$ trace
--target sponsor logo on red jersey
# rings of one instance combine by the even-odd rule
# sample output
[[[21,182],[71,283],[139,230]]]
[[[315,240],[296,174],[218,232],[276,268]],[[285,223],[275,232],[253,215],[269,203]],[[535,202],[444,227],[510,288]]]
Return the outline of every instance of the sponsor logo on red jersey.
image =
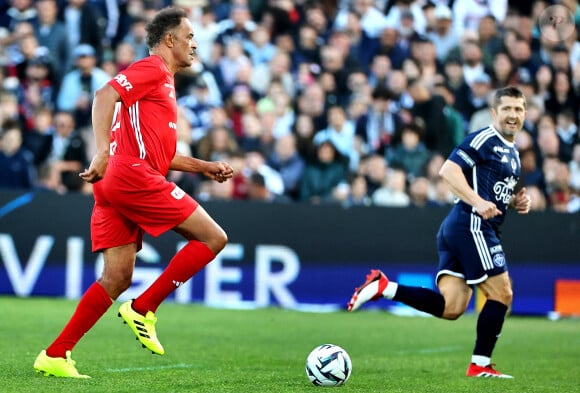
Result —
[[[122,87],[126,89],[126,91],[130,91],[133,87],[133,85],[128,81],[126,76],[123,74],[117,74],[114,78],[115,81]]]

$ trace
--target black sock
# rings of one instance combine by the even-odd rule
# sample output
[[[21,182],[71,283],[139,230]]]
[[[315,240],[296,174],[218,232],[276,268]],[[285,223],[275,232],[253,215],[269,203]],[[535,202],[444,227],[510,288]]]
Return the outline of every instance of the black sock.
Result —
[[[407,286],[399,284],[393,300],[403,303],[420,311],[426,312],[440,318],[443,314],[445,307],[445,300],[441,294],[433,290],[422,287]]]
[[[501,332],[505,317],[508,307],[504,304],[494,300],[487,300],[480,313],[478,318],[476,330],[477,336],[473,354],[489,357],[491,358],[492,353],[498,338]]]

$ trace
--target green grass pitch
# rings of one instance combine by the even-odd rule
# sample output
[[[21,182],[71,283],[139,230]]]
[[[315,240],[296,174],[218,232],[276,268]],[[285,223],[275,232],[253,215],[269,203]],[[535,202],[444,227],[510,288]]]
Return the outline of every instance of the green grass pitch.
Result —
[[[517,393],[580,392],[580,320],[550,321],[544,318],[508,317],[493,359],[501,370],[515,376],[515,380],[477,379],[464,377],[474,340],[475,315],[466,315],[453,323],[429,317],[402,317],[379,311],[308,313],[273,308],[253,310],[236,310],[214,309],[198,305],[163,304],[158,311],[157,333],[167,352],[164,356],[154,355],[143,349],[117,315],[117,302],[82,340],[72,353],[79,371],[93,376],[91,380],[73,380],[43,376],[33,371],[32,364],[37,354],[55,337],[74,309],[76,302],[59,299],[0,297],[0,393],[51,392],[129,392],[133,393],[160,392],[256,393],[311,392],[332,389],[345,393],[362,392],[486,392]],[[345,386],[334,388],[314,387],[308,380],[304,370],[305,358],[314,347],[323,343],[334,343],[346,349],[353,361],[353,373]]]

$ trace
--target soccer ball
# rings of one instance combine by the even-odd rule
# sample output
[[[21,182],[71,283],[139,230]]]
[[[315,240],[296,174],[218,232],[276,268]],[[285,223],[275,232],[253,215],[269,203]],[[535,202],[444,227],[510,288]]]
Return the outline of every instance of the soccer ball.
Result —
[[[347,352],[339,346],[331,344],[323,344],[313,349],[306,359],[306,372],[307,376],[312,383],[317,386],[339,386],[345,383],[350,377],[352,370],[352,362]]]

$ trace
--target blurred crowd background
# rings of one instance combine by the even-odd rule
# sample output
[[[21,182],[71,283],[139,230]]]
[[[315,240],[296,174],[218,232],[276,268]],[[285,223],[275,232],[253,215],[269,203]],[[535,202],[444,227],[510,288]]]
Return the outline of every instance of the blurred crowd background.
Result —
[[[196,175],[170,172],[167,176],[198,200],[252,200],[281,203],[341,204],[345,206],[444,206],[452,203],[453,197],[438,175],[439,168],[455,145],[468,133],[491,124],[489,109],[495,89],[509,85],[519,86],[527,96],[528,112],[523,132],[516,138],[522,164],[521,181],[533,198],[533,210],[580,211],[580,139],[578,133],[580,97],[580,9],[576,1],[438,0],[174,0],[0,0],[0,188],[61,193],[91,193],[91,187],[77,176],[89,164],[95,150],[91,126],[91,103],[93,92],[133,62],[147,56],[145,25],[159,9],[171,5],[184,7],[190,16],[198,45],[199,62],[175,76],[179,112],[177,152],[207,160],[228,160],[237,172],[232,182],[215,183]],[[563,10],[556,35],[545,33],[543,21]]]

